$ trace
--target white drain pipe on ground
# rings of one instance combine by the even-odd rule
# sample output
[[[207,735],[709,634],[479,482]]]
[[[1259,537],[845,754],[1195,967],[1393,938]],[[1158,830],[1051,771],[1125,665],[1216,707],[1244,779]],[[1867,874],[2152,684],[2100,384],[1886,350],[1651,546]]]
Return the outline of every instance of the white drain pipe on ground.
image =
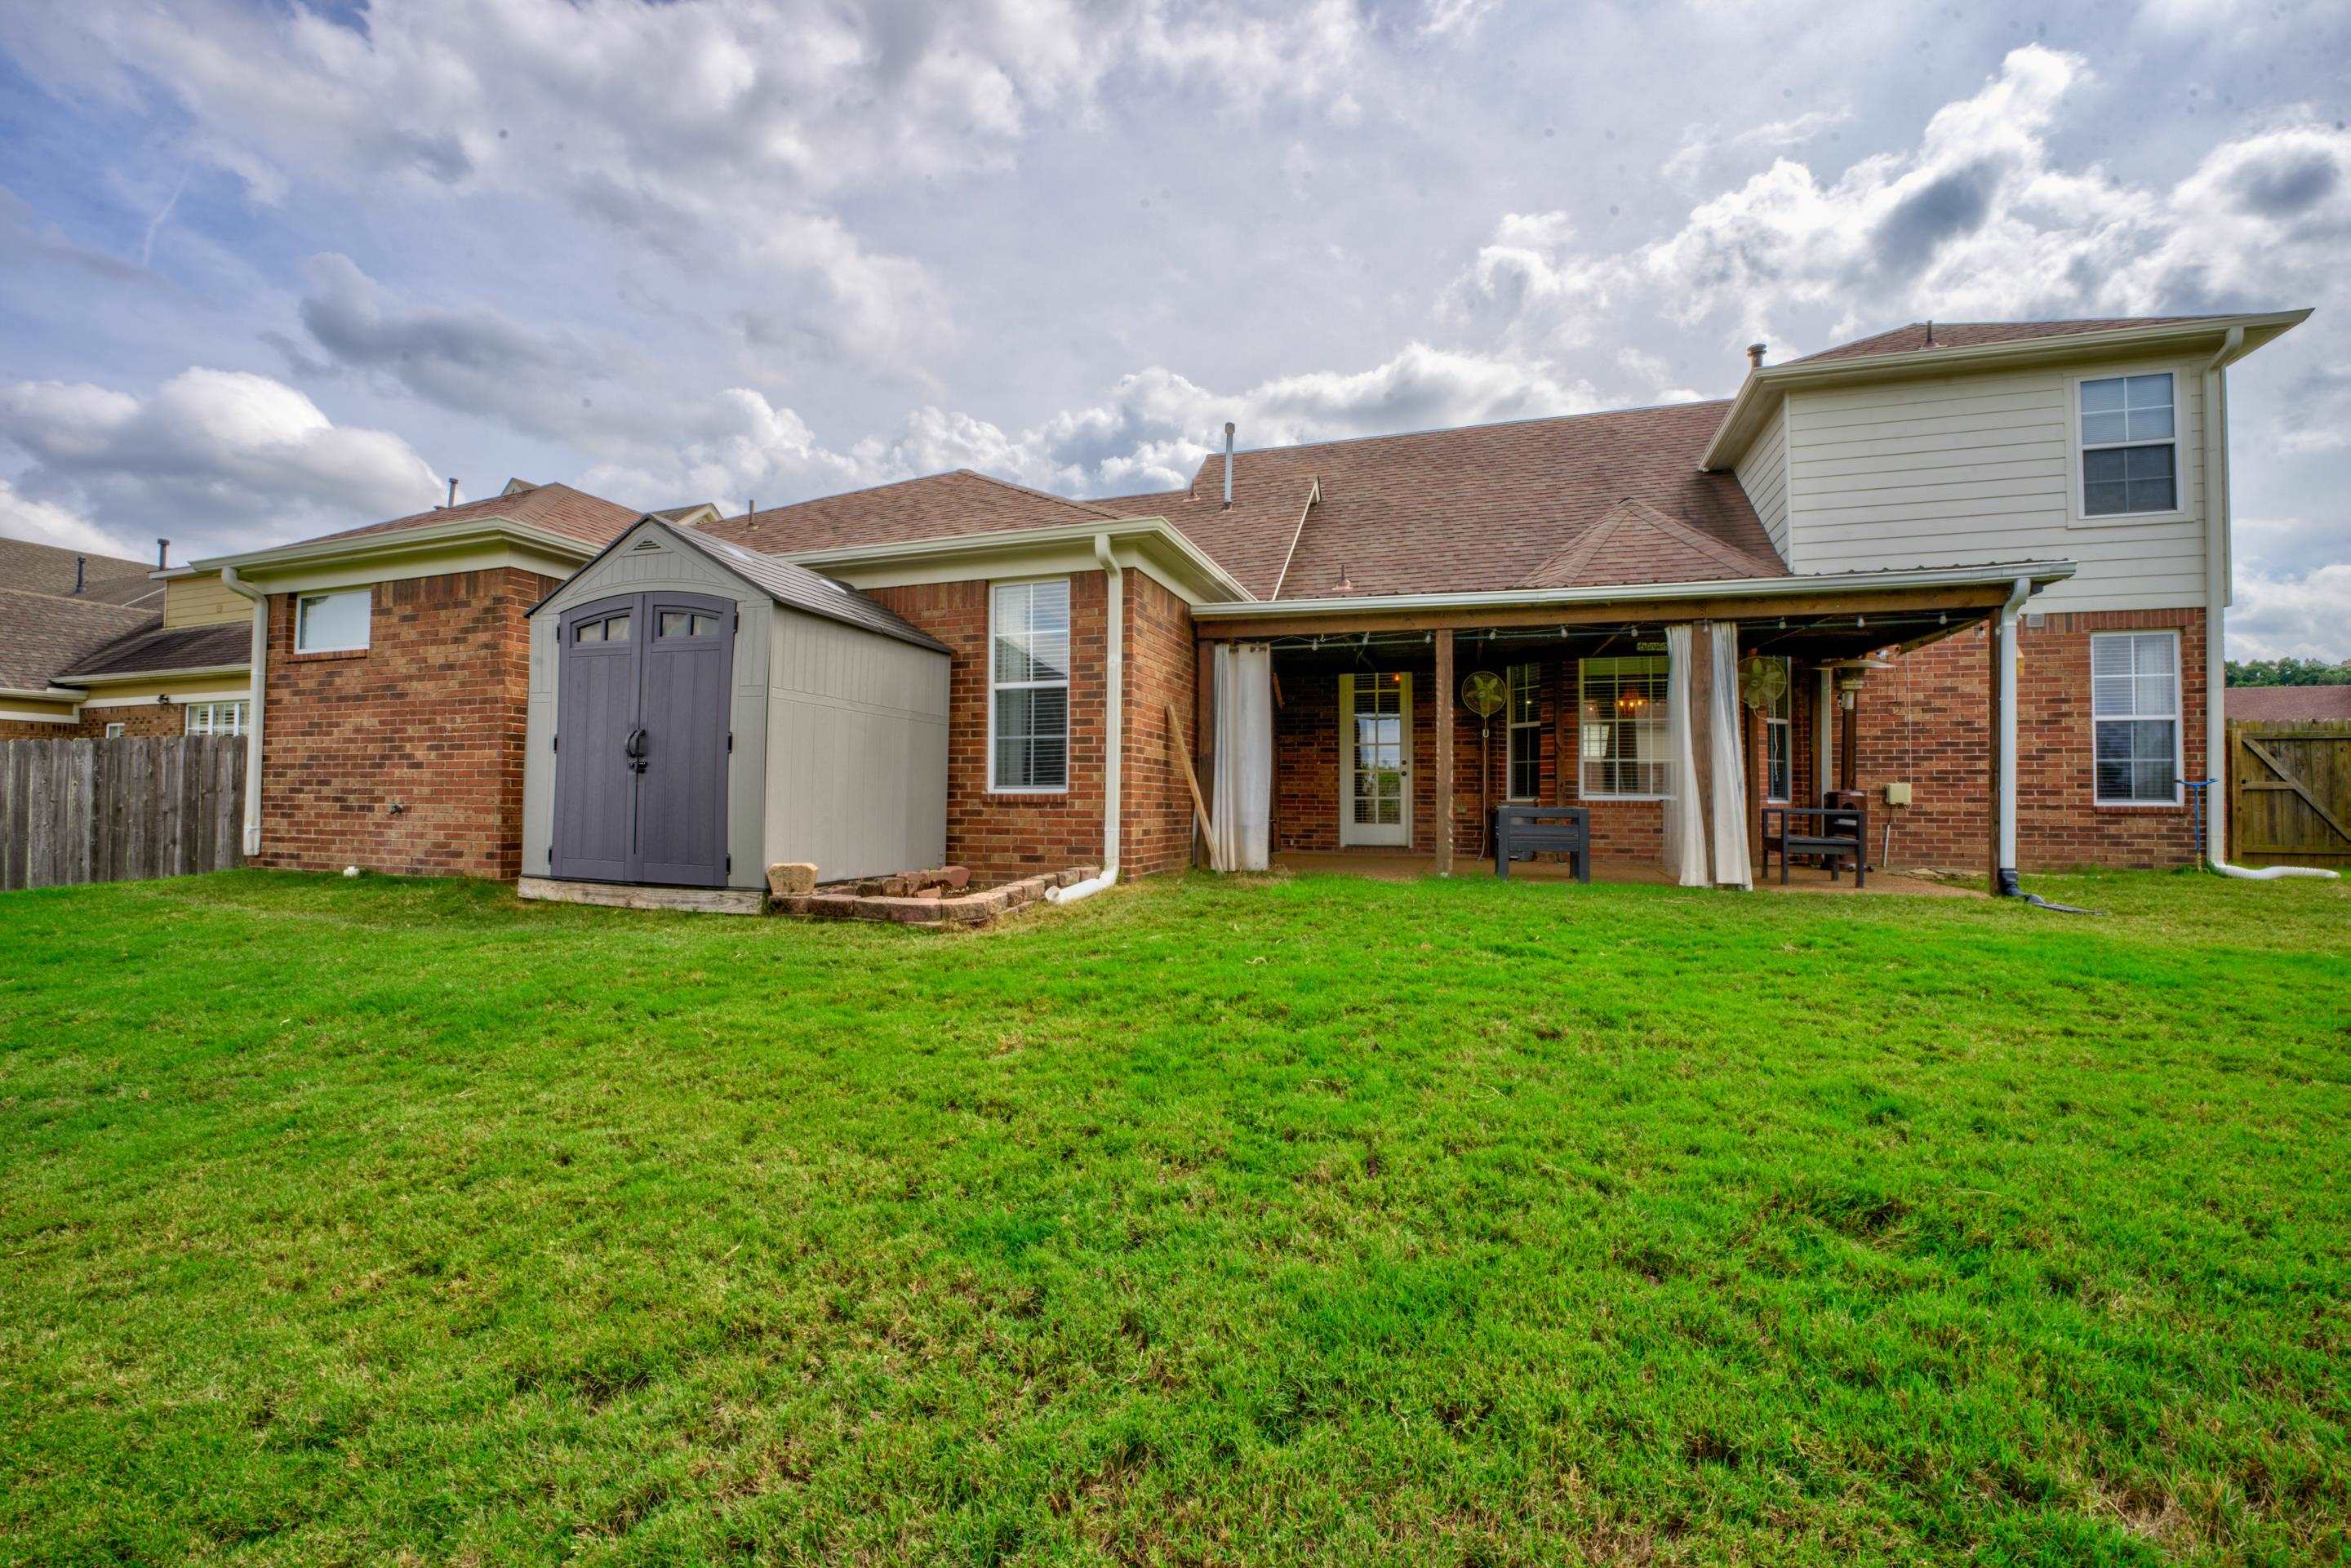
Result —
[[[2294,878],[2337,879],[2334,870],[2299,866],[2241,867],[2225,862],[2229,801],[2226,797],[2225,615],[2231,576],[2227,546],[2230,522],[2224,368],[2243,351],[2243,329],[2230,328],[2222,346],[2201,371],[2207,599],[2206,603],[2206,859],[2213,871],[2228,878],[2264,882]]]
[[[1115,884],[1119,875],[1120,824],[1122,807],[1123,622],[1123,570],[1116,560],[1107,535],[1095,535],[1093,551],[1104,572],[1107,606],[1103,790],[1103,862],[1098,875],[1071,885],[1047,891],[1046,899],[1060,905],[1080,901]]]
[[[263,734],[268,639],[268,595],[242,580],[234,566],[222,568],[222,585],[253,603],[246,745],[247,751],[243,832],[244,852],[247,857],[259,853],[262,824]]]

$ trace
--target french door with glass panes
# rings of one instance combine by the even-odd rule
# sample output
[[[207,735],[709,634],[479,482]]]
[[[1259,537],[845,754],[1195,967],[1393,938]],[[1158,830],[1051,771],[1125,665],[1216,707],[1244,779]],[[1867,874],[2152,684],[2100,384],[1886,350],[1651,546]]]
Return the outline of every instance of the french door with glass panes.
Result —
[[[1399,672],[1342,674],[1340,679],[1341,758],[1339,841],[1343,845],[1409,847],[1411,836],[1411,674]]]

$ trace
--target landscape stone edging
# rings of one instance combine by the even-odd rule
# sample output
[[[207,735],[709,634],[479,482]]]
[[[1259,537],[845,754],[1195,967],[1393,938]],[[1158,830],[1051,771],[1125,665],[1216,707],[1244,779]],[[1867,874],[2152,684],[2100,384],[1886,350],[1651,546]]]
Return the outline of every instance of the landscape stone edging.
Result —
[[[991,888],[949,895],[939,894],[899,896],[823,891],[772,896],[769,906],[777,913],[810,919],[853,919],[917,925],[977,927],[993,923],[998,917],[1041,900],[1050,889],[1089,880],[1098,873],[1095,867],[1082,866],[1038,874]]]

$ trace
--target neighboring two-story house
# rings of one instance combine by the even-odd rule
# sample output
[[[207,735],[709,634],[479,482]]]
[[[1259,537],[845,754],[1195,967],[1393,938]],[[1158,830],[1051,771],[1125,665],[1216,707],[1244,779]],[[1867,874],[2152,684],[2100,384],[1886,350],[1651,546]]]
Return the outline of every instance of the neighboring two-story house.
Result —
[[[15,539],[0,539],[0,738],[85,738],[243,732],[249,670],[242,631],[244,602],[222,592],[217,575],[143,563]]]
[[[951,652],[945,843],[981,876],[1099,862],[1134,875],[1192,862],[1197,836],[1187,758],[1230,854],[1356,851],[1425,855],[1440,871],[1484,848],[1486,805],[1510,800],[1584,805],[1601,860],[1673,858],[1682,881],[1744,882],[1762,807],[1844,785],[1868,796],[1876,854],[1892,863],[1988,868],[2183,862],[2196,853],[2189,782],[2204,778],[2228,586],[2226,369],[2307,312],[2152,319],[1917,325],[1749,373],[1731,400],[1211,455],[1184,490],[1077,500],[956,472],[729,518],[705,506],[674,514],[722,545],[806,567],[867,597]],[[264,864],[516,874],[532,680],[527,612],[638,517],[562,486],[513,486],[507,496],[198,567],[258,605],[250,711],[259,758],[247,831]],[[1473,714],[1459,696],[1475,672],[1500,706]]]

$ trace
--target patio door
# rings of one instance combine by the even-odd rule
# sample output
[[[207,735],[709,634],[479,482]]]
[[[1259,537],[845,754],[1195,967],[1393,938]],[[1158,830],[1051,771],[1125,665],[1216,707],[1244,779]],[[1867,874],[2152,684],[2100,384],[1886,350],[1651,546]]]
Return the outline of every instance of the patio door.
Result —
[[[1340,676],[1340,843],[1343,846],[1409,847],[1411,834],[1411,674],[1403,672],[1364,673]]]

